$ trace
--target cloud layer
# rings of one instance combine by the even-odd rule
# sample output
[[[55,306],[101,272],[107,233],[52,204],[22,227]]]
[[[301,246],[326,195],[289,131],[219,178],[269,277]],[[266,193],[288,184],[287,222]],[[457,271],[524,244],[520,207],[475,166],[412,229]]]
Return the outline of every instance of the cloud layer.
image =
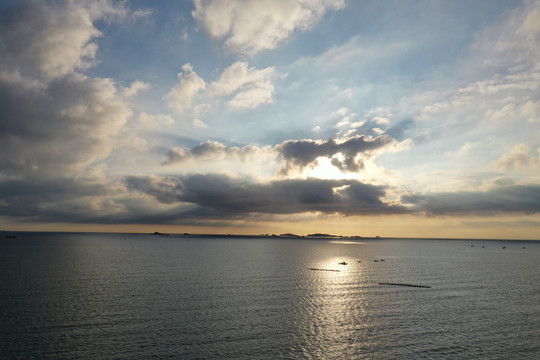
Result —
[[[431,215],[454,215],[458,214],[473,215],[479,215],[503,213],[515,213],[534,214],[540,212],[540,185],[509,185],[503,186],[495,187],[486,191],[465,191],[455,192],[433,193],[409,195],[402,197],[402,201],[406,204],[412,204],[415,206],[410,210],[425,212]]]
[[[182,202],[198,205],[196,210],[190,210],[190,214],[211,215],[218,218],[229,218],[256,213],[273,214],[291,214],[311,212],[348,215],[404,213],[406,208],[387,203],[383,200],[385,193],[385,187],[371,185],[352,180],[294,179],[273,181],[268,183],[257,183],[245,179],[241,180],[224,175],[212,174],[197,174],[174,180],[167,178],[128,176],[125,181],[131,190],[151,196],[161,203]]]

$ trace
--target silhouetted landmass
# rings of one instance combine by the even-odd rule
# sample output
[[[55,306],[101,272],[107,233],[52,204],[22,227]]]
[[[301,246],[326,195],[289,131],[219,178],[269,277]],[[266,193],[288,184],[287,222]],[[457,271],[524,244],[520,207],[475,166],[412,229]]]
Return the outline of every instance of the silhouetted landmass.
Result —
[[[294,234],[290,233],[286,233],[284,234],[280,234],[279,237],[290,238],[298,238],[301,236]]]
[[[335,235],[320,233],[313,233],[315,234],[310,234],[306,235],[306,237],[311,238],[332,238],[341,237],[343,236]]]

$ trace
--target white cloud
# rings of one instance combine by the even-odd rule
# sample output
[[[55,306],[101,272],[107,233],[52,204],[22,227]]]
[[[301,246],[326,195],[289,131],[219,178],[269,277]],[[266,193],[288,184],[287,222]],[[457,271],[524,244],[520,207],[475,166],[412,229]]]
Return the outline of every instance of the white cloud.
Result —
[[[0,81],[0,94],[12,92],[18,94],[4,110],[0,124],[0,140],[5,150],[9,149],[10,155],[1,157],[0,166],[2,170],[16,174],[28,174],[32,176],[67,175],[76,169],[80,169],[109,155],[115,144],[114,139],[132,112],[117,93],[113,82],[107,79],[95,79],[75,74],[50,83],[46,88],[33,90]]]
[[[236,62],[229,67],[223,72],[218,81],[212,83],[213,88],[216,93],[224,95],[230,95],[236,93],[233,98],[229,101],[229,105],[234,108],[254,108],[261,104],[273,102],[273,98],[274,88],[273,81],[275,77],[275,67],[270,67],[259,70],[250,66],[245,62]]]
[[[15,71],[29,77],[41,77],[45,79],[57,78],[81,70],[89,68],[94,64],[97,47],[95,40],[103,34],[94,26],[93,22],[99,19],[112,16],[117,17],[127,13],[123,3],[115,5],[108,1],[93,2],[73,1],[41,2],[35,1],[6,9],[0,22],[0,68],[4,71]]]
[[[122,93],[124,97],[132,97],[138,94],[139,92],[147,90],[151,87],[149,83],[142,82],[142,81],[137,80],[133,82],[132,82],[130,86],[122,90]]]
[[[225,101],[232,109],[255,108],[262,104],[273,103],[273,96],[275,91],[274,82],[277,76],[274,66],[258,70],[245,62],[236,62],[224,70],[218,79],[212,82],[208,83],[197,75],[189,63],[183,66],[184,72],[179,74],[179,81],[166,97],[170,109],[181,115],[191,110],[197,116],[210,109],[215,100]]]
[[[497,25],[488,29],[478,36],[474,47],[479,53],[482,66],[489,68],[502,69],[507,69],[513,72],[517,70],[533,66],[538,63],[540,56],[540,48],[538,45],[540,37],[540,1],[526,1],[524,5],[514,10],[508,20],[501,25]]]
[[[166,125],[170,125],[174,124],[174,119],[169,115],[164,114],[160,114],[152,115],[145,112],[143,112],[139,114],[138,119],[139,123],[144,126],[149,127],[154,127]]]
[[[214,38],[221,39],[225,38],[225,44],[227,48],[239,53],[254,54],[263,50],[273,49],[292,35],[295,30],[308,31],[328,10],[345,8],[345,0],[239,0],[235,1],[227,0],[194,0],[195,8],[192,14],[201,26]]]
[[[532,164],[537,166],[540,162],[539,159],[538,154],[535,156],[530,154],[530,149],[527,145],[523,144],[519,144],[514,147],[510,152],[504,155],[493,164],[498,171],[505,172],[513,168],[518,169]]]
[[[209,127],[204,123],[204,122],[199,119],[194,119],[192,123],[194,127],[202,129],[205,129]]]
[[[182,68],[183,71],[178,74],[179,81],[166,96],[167,103],[170,109],[177,113],[181,114],[189,108],[190,108],[194,97],[197,93],[206,88],[206,82],[195,73],[191,64],[187,63]]]

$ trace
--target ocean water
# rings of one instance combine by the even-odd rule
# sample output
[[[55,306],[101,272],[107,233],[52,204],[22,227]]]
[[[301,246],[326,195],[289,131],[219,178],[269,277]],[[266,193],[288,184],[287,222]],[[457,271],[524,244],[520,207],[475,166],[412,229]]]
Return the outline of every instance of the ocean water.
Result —
[[[410,239],[347,241],[279,239],[159,237],[139,234],[18,233],[16,239],[0,238],[0,359],[423,359],[540,359],[540,242],[457,240],[418,240]],[[379,282],[409,283],[430,286],[426,288],[384,285]]]

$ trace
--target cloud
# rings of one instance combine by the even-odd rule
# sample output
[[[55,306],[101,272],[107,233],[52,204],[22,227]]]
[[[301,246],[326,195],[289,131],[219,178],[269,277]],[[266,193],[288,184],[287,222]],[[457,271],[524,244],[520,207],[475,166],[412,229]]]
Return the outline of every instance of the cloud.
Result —
[[[366,184],[353,180],[292,179],[262,183],[256,183],[246,180],[235,179],[224,175],[208,174],[200,174],[186,177],[181,179],[181,185],[174,185],[180,183],[172,183],[170,178],[143,177],[139,179],[135,177],[125,179],[132,191],[141,192],[153,197],[157,200],[169,204],[174,201],[192,204],[198,206],[186,213],[178,214],[179,219],[185,216],[194,216],[211,215],[214,219],[225,218],[232,218],[248,214],[260,213],[265,214],[295,214],[309,212],[315,212],[348,215],[402,213],[406,212],[404,207],[387,203],[382,200],[385,195],[385,187]]]
[[[0,215],[14,217],[29,221],[40,221],[63,222],[80,221],[99,212],[105,216],[118,213],[119,207],[111,200],[111,196],[118,191],[99,182],[76,179],[40,179],[15,179],[0,182]]]
[[[145,112],[141,112],[138,117],[138,120],[140,124],[146,127],[156,127],[166,125],[170,125],[174,124],[174,119],[170,115],[160,114],[149,114]]]
[[[102,159],[108,155],[114,146],[114,138],[132,113],[129,108],[117,94],[114,84],[110,79],[91,78],[81,75],[73,74],[51,82],[42,87],[29,88],[23,83],[17,83],[0,80],[0,139],[3,154],[0,158],[0,168],[3,173],[28,176],[49,176],[66,175],[85,166]]]
[[[275,146],[265,146],[247,145],[242,147],[234,146],[229,147],[216,141],[208,141],[191,148],[183,147],[173,147],[167,153],[162,165],[170,165],[180,163],[186,164],[190,163],[200,165],[204,162],[216,164],[223,160],[243,163],[250,162],[252,167],[263,162],[266,170],[280,166],[279,175],[291,175],[295,172],[301,173],[307,167],[316,168],[322,158],[327,158],[329,164],[343,173],[357,173],[363,170],[365,162],[372,159],[383,151],[400,151],[405,149],[410,145],[410,141],[406,140],[400,143],[385,134],[375,138],[357,135],[357,136],[325,140],[288,140]]]
[[[139,92],[144,91],[150,88],[151,87],[149,83],[146,83],[138,80],[133,82],[132,82],[130,86],[122,90],[122,93],[124,97],[133,97],[139,93]]]
[[[194,119],[192,122],[193,126],[197,128],[204,129],[208,128],[208,127],[204,122],[199,119]]]
[[[178,179],[173,177],[164,177],[158,178],[154,176],[127,176],[124,181],[129,190],[143,193],[152,196],[161,203],[169,204],[181,201],[181,195],[184,189],[182,182]]]
[[[225,46],[232,51],[245,54],[254,54],[264,50],[273,49],[292,35],[295,30],[306,31],[319,21],[322,16],[329,10],[335,10],[345,8],[345,0],[279,0],[269,1],[247,0],[232,1],[228,0],[194,0],[195,9],[192,14],[202,28],[206,30],[211,37],[218,39],[225,39]]]
[[[187,109],[191,107],[194,96],[201,91],[206,88],[206,82],[195,73],[191,64],[187,63],[182,68],[183,71],[178,74],[179,81],[166,96],[167,103],[169,108],[179,114],[183,114]]]
[[[114,147],[114,139],[133,112],[118,93],[115,83],[109,79],[88,77],[77,72],[92,66],[97,46],[94,39],[101,35],[92,22],[127,16],[128,11],[123,4],[114,4],[108,1],[90,2],[64,1],[51,2],[21,1],[10,7],[4,8],[0,14],[0,65],[0,141],[2,145],[0,160],[0,171],[3,175],[23,177],[70,177],[90,164],[104,159]]]
[[[504,155],[493,164],[498,171],[505,172],[513,168],[521,168],[527,165],[531,164],[536,165],[540,164],[540,159],[537,154],[536,157],[530,154],[530,149],[527,145],[523,144],[519,144],[514,147],[510,152]]]
[[[261,104],[273,102],[273,97],[274,89],[273,80],[275,77],[275,67],[270,67],[259,70],[250,66],[245,62],[236,62],[226,69],[217,81],[212,84],[214,91],[220,95],[235,95],[228,103],[233,108],[254,108]]]
[[[481,215],[501,213],[519,213],[532,214],[540,212],[540,185],[532,184],[534,185],[512,185],[495,187],[485,191],[471,191],[449,192],[407,195],[402,197],[402,203],[414,205],[410,210],[413,211],[421,211],[433,215],[447,215],[454,214]]]
[[[540,57],[540,47],[539,49],[540,33],[540,2],[536,1],[525,1],[524,5],[513,10],[509,17],[504,23],[496,25],[479,34],[473,47],[478,53],[482,60],[481,65],[486,68],[501,70],[519,71],[525,68],[529,68],[533,67],[537,64]]]
[[[183,114],[191,109],[197,117],[199,112],[209,108],[214,101],[223,99],[232,109],[255,108],[262,104],[273,103],[274,87],[274,80],[278,77],[274,67],[259,69],[250,66],[245,62],[235,62],[223,71],[219,78],[209,84],[197,75],[189,63],[183,66],[184,71],[178,74],[180,80],[168,94],[166,98],[169,108],[179,114]]]
[[[33,1],[19,1],[13,6],[4,8],[0,15],[0,70],[11,72],[15,71],[24,76],[44,78],[48,79],[61,77],[79,70],[87,69],[94,64],[97,47],[95,40],[103,34],[93,25],[94,21],[108,17],[116,17],[126,13],[123,3],[115,4],[108,1],[92,2],[64,1],[47,2]]]
[[[344,172],[357,172],[362,170],[364,161],[374,156],[375,152],[391,145],[396,141],[387,135],[382,135],[375,138],[358,135],[353,137],[336,140],[332,139],[326,141],[314,140],[289,140],[277,146],[276,150],[284,162],[281,171],[282,174],[287,174],[293,170],[302,170],[304,167],[317,165],[317,159],[320,157],[325,157],[331,160],[331,164]]]
[[[188,148],[173,148],[168,151],[164,165],[191,161],[195,160],[200,161],[212,161],[228,159],[230,160],[243,162],[254,159],[254,158],[270,151],[268,149],[260,148],[253,145],[247,145],[243,147],[239,147],[235,146],[231,147],[227,147],[219,142],[211,141],[207,141],[190,149]]]
[[[117,187],[114,181],[104,181],[105,160],[117,145],[118,136],[133,112],[112,79],[88,77],[80,72],[94,65],[97,48],[96,40],[101,34],[93,24],[98,21],[105,21],[131,16],[123,2],[114,4],[108,1],[87,2],[71,1],[20,1],[2,9],[0,15],[0,112],[0,214],[29,221],[76,222],[95,216],[111,217],[125,211],[125,207],[114,199],[127,191],[124,186]]]

